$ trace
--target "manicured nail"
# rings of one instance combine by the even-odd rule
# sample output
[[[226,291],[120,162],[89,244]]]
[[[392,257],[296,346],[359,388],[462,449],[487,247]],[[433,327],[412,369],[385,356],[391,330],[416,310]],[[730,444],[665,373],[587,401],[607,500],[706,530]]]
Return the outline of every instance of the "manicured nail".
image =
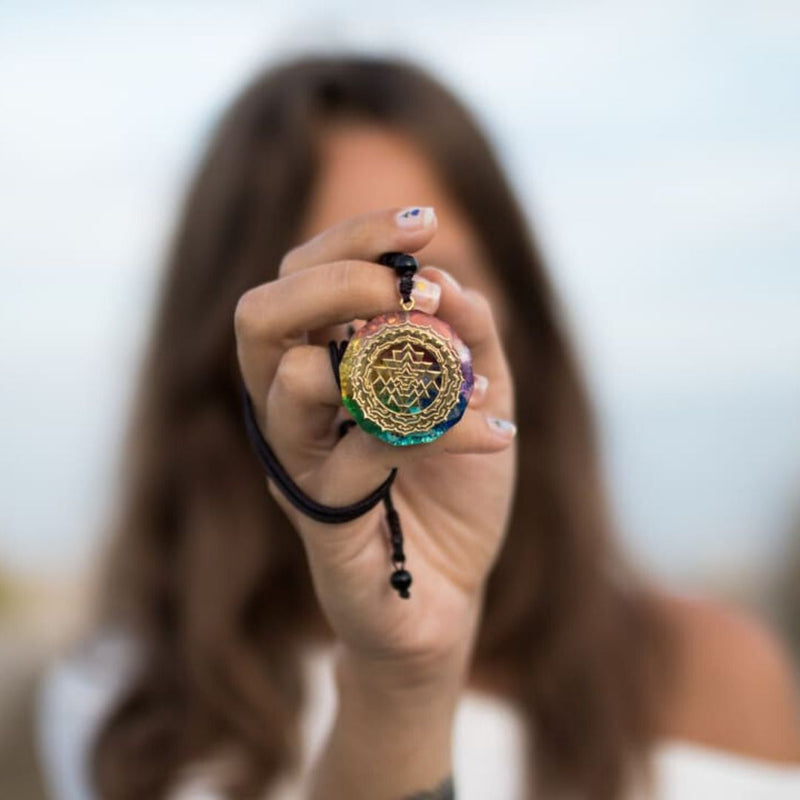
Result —
[[[396,214],[396,224],[401,227],[408,228],[421,228],[429,226],[435,220],[435,212],[433,207],[407,207]]]
[[[500,418],[490,416],[486,416],[487,422],[492,430],[504,437],[511,438],[517,433],[517,426],[511,421]]]
[[[415,299],[417,303],[432,311],[436,311],[441,294],[441,287],[433,281],[429,281],[417,276],[414,280],[411,295]]]

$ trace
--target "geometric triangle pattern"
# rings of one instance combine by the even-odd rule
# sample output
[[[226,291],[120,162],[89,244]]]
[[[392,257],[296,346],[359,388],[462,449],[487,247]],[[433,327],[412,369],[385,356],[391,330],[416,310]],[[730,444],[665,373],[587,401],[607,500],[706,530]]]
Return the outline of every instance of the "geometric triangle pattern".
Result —
[[[379,315],[360,328],[349,341],[339,367],[343,403],[361,427],[389,443],[401,445],[433,441],[461,418],[472,390],[473,380],[469,350],[444,321],[418,311],[400,311]],[[450,338],[442,334],[443,328]]]

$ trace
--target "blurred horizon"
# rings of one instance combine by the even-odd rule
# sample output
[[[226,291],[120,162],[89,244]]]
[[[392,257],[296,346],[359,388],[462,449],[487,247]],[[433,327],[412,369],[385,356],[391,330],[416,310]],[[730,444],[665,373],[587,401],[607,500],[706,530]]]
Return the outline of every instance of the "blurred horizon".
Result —
[[[110,508],[118,451],[165,250],[185,187],[213,125],[234,95],[259,66],[302,51],[355,51],[407,56],[428,68],[465,100],[493,141],[544,250],[587,371],[600,421],[611,492],[625,543],[643,566],[673,582],[699,587],[711,581],[759,582],[775,573],[800,511],[800,224],[800,12],[787,3],[673,2],[646,6],[632,2],[501,3],[486,17],[483,4],[446,2],[414,11],[340,2],[333,13],[322,3],[177,3],[101,4],[6,2],[0,10],[0,264],[4,287],[0,300],[0,411],[4,444],[0,461],[0,574],[77,575],[92,565]]]

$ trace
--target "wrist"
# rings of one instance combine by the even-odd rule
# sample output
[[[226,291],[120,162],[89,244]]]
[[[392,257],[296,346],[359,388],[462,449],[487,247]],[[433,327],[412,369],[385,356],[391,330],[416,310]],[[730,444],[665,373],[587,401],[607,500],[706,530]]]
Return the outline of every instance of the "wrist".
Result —
[[[337,710],[327,752],[318,766],[315,785],[325,798],[356,797],[385,799],[415,796],[421,787],[439,786],[443,776],[452,774],[452,735],[461,680],[459,671],[441,670],[433,681],[427,673],[424,680],[402,678],[393,670],[376,669],[374,664],[365,664],[341,648],[335,664],[337,691]],[[356,778],[365,753],[369,753],[369,775]],[[330,789],[333,785],[347,788],[338,794]]]
[[[341,641],[337,645],[335,672],[340,691],[352,687],[358,687],[360,692],[374,694],[391,703],[394,699],[403,704],[414,703],[427,704],[432,697],[459,693],[465,682],[473,652],[480,611],[480,602],[476,601],[474,609],[459,638],[450,637],[447,644],[437,641],[394,650],[361,650]]]
[[[338,692],[343,697],[362,700],[368,705],[412,709],[429,709],[454,704],[464,684],[468,668],[468,655],[461,653],[397,660],[365,657],[340,644],[334,664],[334,674]]]
[[[458,701],[468,673],[479,615],[471,612],[462,637],[449,637],[452,644],[444,645],[438,639],[435,646],[422,645],[419,638],[415,647],[360,650],[339,639],[335,647],[334,672],[337,690],[337,712],[327,745],[314,769],[312,798],[330,800],[344,798],[380,800],[403,797],[439,796],[419,792],[423,787],[438,787],[442,798],[448,797],[444,777],[452,775],[452,735]]]
[[[334,667],[338,692],[336,715],[326,745],[312,770],[310,798],[323,800],[384,800],[428,796],[420,793],[421,787],[437,787],[443,785],[443,777],[452,775],[452,736],[459,682],[454,679],[448,682],[440,672],[440,683],[398,681],[394,672],[376,674],[374,668],[352,661],[341,647]]]

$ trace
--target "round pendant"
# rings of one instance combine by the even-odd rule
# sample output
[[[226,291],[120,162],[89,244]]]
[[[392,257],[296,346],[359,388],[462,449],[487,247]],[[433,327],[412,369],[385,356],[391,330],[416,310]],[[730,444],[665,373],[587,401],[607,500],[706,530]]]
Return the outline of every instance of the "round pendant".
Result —
[[[461,419],[473,390],[474,380],[470,351],[449,324],[436,317],[419,311],[393,311],[374,317],[358,330],[349,341],[339,366],[342,402],[354,419],[365,431],[390,444],[400,446],[434,441]]]

